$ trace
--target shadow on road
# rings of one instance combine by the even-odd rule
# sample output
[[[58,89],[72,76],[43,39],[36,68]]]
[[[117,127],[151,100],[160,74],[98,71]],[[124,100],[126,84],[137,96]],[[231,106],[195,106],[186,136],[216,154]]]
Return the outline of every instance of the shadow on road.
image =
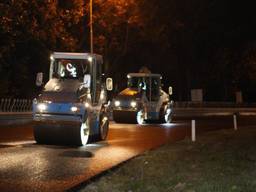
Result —
[[[90,158],[94,157],[94,154],[88,151],[77,151],[73,150],[75,151],[64,151],[63,153],[59,154],[59,156],[64,157],[79,158]]]

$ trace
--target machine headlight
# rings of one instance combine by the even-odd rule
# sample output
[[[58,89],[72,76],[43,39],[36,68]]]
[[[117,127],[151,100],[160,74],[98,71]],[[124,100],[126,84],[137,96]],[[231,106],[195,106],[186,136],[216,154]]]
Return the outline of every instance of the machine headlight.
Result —
[[[115,101],[114,105],[116,106],[114,107],[119,107],[121,103],[119,102],[121,101]]]
[[[77,112],[78,111],[78,107],[74,106],[72,106],[71,109],[72,112]]]
[[[131,107],[135,108],[137,105],[138,104],[134,101],[133,101],[130,103]]]
[[[85,105],[86,108],[89,108],[90,107],[90,103],[86,102]]]
[[[41,111],[45,111],[47,109],[47,105],[43,103],[41,103],[37,105],[37,108]]]
[[[88,59],[89,62],[92,62],[93,60],[93,58],[89,56]]]

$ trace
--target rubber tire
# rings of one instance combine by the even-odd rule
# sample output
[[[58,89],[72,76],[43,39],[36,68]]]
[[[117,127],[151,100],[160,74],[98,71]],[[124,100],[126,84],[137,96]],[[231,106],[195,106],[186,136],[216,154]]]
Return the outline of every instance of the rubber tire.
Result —
[[[145,119],[143,117],[143,111],[141,110],[137,112],[136,121],[137,119],[137,124],[141,125],[145,124]]]
[[[104,112],[100,114],[99,123],[99,133],[97,137],[98,142],[99,141],[106,140],[108,134],[109,128],[109,120],[106,114]]]
[[[166,119],[166,115],[165,117],[166,113],[166,109],[167,111],[166,106],[162,106],[160,110],[159,119],[159,123],[171,123],[172,120],[171,115],[171,113],[169,118],[171,119],[168,121]]]
[[[169,115],[168,119],[170,120],[167,120],[166,118],[168,117],[165,117],[165,124],[166,123],[171,123],[172,121],[172,111]]]

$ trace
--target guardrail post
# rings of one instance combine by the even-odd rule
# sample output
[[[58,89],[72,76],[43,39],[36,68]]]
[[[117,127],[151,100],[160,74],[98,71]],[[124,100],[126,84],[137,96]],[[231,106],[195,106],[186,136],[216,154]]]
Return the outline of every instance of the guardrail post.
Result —
[[[4,111],[4,106],[3,108],[4,104],[4,99],[2,97],[0,105],[0,111]]]
[[[6,101],[5,97],[2,101],[2,111],[5,112],[6,106]]]
[[[32,111],[33,100],[30,100],[29,111]]]
[[[23,99],[22,111],[24,112],[25,110],[26,101],[27,100]]]
[[[22,104],[22,100],[20,99],[18,99],[18,103],[17,108],[18,110],[16,111],[21,112],[22,110],[21,111]]]
[[[237,117],[235,113],[233,116],[233,117],[234,130],[236,131],[238,129],[237,126]]]
[[[16,99],[13,99],[13,100],[10,111],[13,112],[14,111],[14,107],[16,102]]]
[[[10,112],[11,104],[11,99],[8,99],[7,110],[7,112]]]
[[[191,136],[192,142],[195,142],[196,140],[196,126],[195,128],[196,125],[195,120],[192,120],[191,123]]]

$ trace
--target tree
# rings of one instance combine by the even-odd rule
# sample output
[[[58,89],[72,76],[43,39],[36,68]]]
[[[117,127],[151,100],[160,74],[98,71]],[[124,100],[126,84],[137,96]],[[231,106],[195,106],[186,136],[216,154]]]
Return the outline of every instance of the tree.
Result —
[[[28,97],[32,97],[35,93],[36,86],[34,85],[36,72],[43,71],[47,74],[49,65],[49,57],[50,51],[75,51],[80,49],[79,44],[79,39],[80,35],[77,28],[81,29],[81,24],[83,21],[84,11],[83,0],[67,1],[59,1],[55,0],[41,1],[33,0],[29,1],[25,0],[13,0],[0,3],[0,58],[1,63],[0,74],[5,73],[5,78],[1,80],[1,84],[6,86],[0,90],[0,96]]]
[[[113,73],[114,69],[118,68],[118,62],[120,65],[120,59],[128,53],[132,46],[132,44],[136,42],[136,35],[134,29],[139,27],[142,24],[139,17],[138,12],[139,11],[138,6],[140,1],[130,0],[110,0],[106,1],[102,0],[94,0],[94,14],[95,38],[94,45],[97,52],[102,53],[105,57],[106,65],[106,70]]]

